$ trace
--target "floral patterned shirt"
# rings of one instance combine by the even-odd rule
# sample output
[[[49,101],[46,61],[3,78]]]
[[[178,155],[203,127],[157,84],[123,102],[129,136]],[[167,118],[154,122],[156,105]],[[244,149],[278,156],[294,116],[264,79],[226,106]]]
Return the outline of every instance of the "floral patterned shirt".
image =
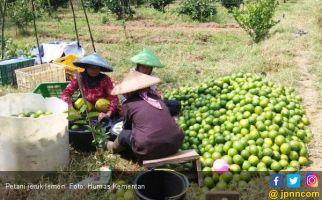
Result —
[[[95,88],[89,88],[84,85],[83,88],[84,95],[86,100],[94,105],[96,101],[100,98],[105,98],[109,100],[110,104],[106,112],[110,111],[113,113],[117,111],[118,103],[118,97],[110,94],[113,88],[113,84],[110,78],[106,75],[105,75],[103,79],[100,82],[99,86]],[[64,91],[61,97],[63,101],[64,101],[70,106],[72,106],[72,102],[71,97],[79,88],[78,83],[76,76],[75,75]]]

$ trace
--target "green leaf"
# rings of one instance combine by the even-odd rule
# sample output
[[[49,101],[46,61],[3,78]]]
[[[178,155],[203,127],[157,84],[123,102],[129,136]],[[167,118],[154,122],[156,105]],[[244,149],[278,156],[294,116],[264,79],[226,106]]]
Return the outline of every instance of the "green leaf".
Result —
[[[84,104],[83,106],[82,104],[82,106],[79,110],[80,113],[84,113],[86,111],[87,107],[88,106]]]
[[[76,120],[78,121],[74,121],[73,124],[78,124],[85,125],[89,123],[85,120]]]
[[[90,113],[89,112],[87,116],[88,118],[97,117],[99,114],[99,112],[91,112]]]
[[[72,114],[79,114],[79,112],[73,109],[70,109],[66,111],[63,113]]]
[[[73,121],[76,120],[81,119],[81,115],[77,113],[78,114],[69,114],[67,117],[67,118],[69,121]]]

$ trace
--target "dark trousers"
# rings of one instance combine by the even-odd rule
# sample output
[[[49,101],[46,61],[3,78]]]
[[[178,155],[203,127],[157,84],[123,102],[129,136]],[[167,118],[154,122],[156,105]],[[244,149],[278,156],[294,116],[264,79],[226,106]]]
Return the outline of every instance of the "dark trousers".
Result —
[[[121,131],[121,132],[117,137],[117,139],[120,145],[124,147],[124,151],[121,153],[121,157],[127,159],[127,160],[131,160],[135,162],[139,162],[139,161],[135,155],[132,149],[131,142],[131,138],[132,130],[126,129],[125,129]]]
[[[132,130],[127,129],[123,129],[125,130],[122,130],[120,134],[119,134],[117,138],[118,138],[119,145],[120,143],[122,146],[131,148],[131,138]]]

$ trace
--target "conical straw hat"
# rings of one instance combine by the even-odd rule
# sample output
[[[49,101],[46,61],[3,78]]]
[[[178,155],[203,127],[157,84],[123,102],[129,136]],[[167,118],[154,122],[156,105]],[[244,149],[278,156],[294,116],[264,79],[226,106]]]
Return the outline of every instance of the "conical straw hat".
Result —
[[[111,93],[112,95],[116,95],[123,94],[135,91],[142,89],[147,88],[160,82],[161,81],[159,78],[144,74],[139,72],[135,70],[129,70],[131,71],[127,74],[126,75],[120,84],[117,84],[114,88]]]
[[[113,70],[111,65],[105,61],[103,57],[98,54],[94,52],[94,53],[88,55],[75,61],[73,64],[76,66],[83,68],[85,68],[90,65],[99,67],[102,71],[107,72],[112,72]]]

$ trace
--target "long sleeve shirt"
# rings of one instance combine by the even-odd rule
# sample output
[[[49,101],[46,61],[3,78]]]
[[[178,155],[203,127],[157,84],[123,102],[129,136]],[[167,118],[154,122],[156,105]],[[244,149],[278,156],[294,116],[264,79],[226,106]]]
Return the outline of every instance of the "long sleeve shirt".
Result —
[[[133,151],[139,159],[155,159],[167,156],[176,153],[180,147],[184,139],[184,135],[181,129],[177,125],[175,121],[171,116],[163,101],[156,96],[151,96],[159,101],[163,109],[158,109],[152,106],[142,99],[139,95],[135,95],[126,100],[122,107],[122,113],[125,119],[124,129],[132,129],[131,140],[131,146]]]
[[[90,88],[86,87],[86,85],[83,86],[83,92],[86,100],[94,105],[96,101],[100,98],[104,98],[109,100],[110,104],[106,112],[110,110],[113,114],[116,110],[117,112],[118,101],[118,97],[110,94],[113,88],[113,84],[110,78],[106,75],[105,75],[103,79],[100,82],[99,86],[95,88]],[[62,97],[61,95],[62,100],[66,102],[69,106],[72,106],[72,100],[71,98],[74,93],[79,89],[78,82],[76,76],[74,76],[70,83],[68,85],[63,92]]]

